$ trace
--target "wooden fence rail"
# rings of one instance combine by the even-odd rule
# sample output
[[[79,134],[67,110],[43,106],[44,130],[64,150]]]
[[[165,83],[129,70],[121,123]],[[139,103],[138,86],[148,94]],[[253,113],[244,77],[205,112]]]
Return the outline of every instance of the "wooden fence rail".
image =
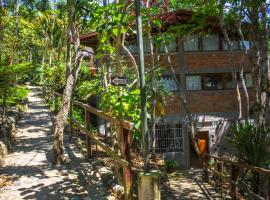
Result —
[[[224,183],[230,184],[229,185],[231,199],[238,199],[238,194],[237,190],[238,188],[247,193],[249,198],[253,199],[264,200],[265,198],[260,196],[252,191],[250,189],[243,181],[239,180],[240,172],[242,170],[247,169],[267,177],[267,183],[266,200],[270,200],[270,170],[250,165],[233,161],[226,158],[216,156],[207,154],[205,154],[204,167],[204,176],[206,173],[206,179],[209,180],[209,176],[208,171],[210,171],[213,175],[214,182],[215,186],[221,188]],[[230,171],[229,175],[224,173],[223,174],[225,166],[229,166]],[[215,160],[213,165],[208,164],[209,159]]]
[[[109,156],[113,158],[114,161],[122,167],[123,171],[123,177],[125,193],[125,200],[131,199],[132,180],[131,161],[130,151],[131,141],[131,133],[134,128],[134,123],[124,120],[120,120],[116,118],[109,115],[109,114],[95,108],[87,104],[80,102],[72,100],[71,105],[69,117],[70,124],[71,134],[73,134],[73,127],[76,126],[80,131],[86,135],[86,139],[87,155],[92,157],[91,142],[93,141],[105,151]],[[112,124],[117,126],[117,142],[120,149],[121,156],[116,152],[108,145],[99,140],[91,130],[90,123],[90,113],[111,123]],[[81,125],[73,116],[73,106],[75,105],[83,109],[84,109],[85,117],[85,126]],[[56,107],[54,108],[57,112],[59,110],[57,107],[57,97],[62,97],[62,94],[53,91],[53,100]]]

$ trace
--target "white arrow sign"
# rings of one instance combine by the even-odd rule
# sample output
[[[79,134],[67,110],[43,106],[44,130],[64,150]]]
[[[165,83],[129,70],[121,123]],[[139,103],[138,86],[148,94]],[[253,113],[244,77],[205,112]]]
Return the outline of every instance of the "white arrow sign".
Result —
[[[114,76],[116,77],[112,77],[111,80],[112,84],[118,86],[126,86],[127,84],[127,78],[123,76]]]

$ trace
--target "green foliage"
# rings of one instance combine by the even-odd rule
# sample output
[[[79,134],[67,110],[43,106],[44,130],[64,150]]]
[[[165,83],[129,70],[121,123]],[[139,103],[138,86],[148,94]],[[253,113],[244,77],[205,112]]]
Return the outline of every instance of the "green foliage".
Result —
[[[55,63],[54,65],[50,67],[51,66],[46,65],[43,70],[43,85],[51,90],[58,91],[63,89],[66,81],[66,75],[65,77],[66,71],[66,67],[65,63]]]
[[[27,88],[24,86],[14,86],[16,87],[9,88],[7,91],[7,97],[6,102],[7,100],[7,105],[11,106],[15,106],[26,101],[27,100],[28,92],[29,92]],[[0,90],[0,104],[3,104],[3,92],[4,91]]]
[[[165,165],[166,169],[168,172],[172,172],[175,168],[176,170],[177,165],[177,161],[175,159],[171,159],[169,160],[165,160]]]
[[[265,130],[254,125],[250,123],[238,123],[232,127],[232,136],[228,139],[236,148],[238,152],[239,156],[239,158],[252,165],[259,166],[263,166],[269,162],[269,156],[270,134],[270,127]]]

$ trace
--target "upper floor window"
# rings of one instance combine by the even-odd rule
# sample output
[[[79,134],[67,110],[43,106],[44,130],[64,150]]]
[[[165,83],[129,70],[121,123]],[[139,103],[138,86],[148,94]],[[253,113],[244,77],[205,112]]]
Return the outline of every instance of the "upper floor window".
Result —
[[[186,76],[186,86],[187,90],[201,90],[202,88],[201,76],[199,75],[190,75]]]
[[[246,48],[248,51],[251,47],[251,42],[249,41],[244,41],[244,44],[242,42],[240,42],[240,49],[243,50],[245,49]],[[245,45],[245,47],[244,49],[244,45]]]
[[[194,35],[187,35],[189,36],[185,36],[184,39],[184,51],[198,51],[199,49],[199,47],[198,36]]]
[[[138,52],[137,40],[136,39],[134,40],[129,41],[127,47],[130,52],[130,53],[134,54]],[[149,53],[150,51],[150,42],[148,38],[144,38],[143,41],[143,45],[144,53]]]
[[[137,40],[131,40],[133,41],[129,41],[127,47],[131,54],[132,53],[133,55],[133,53],[137,53],[138,49],[137,44]]]
[[[174,92],[177,91],[177,85],[174,80],[171,76],[162,76],[163,85],[166,91]]]
[[[233,81],[231,73],[208,73],[210,74],[205,74],[187,75],[186,78],[186,86],[187,90],[191,91],[198,90],[216,90],[229,89],[233,88]]]
[[[231,50],[240,50],[240,45],[239,41],[231,41]],[[229,50],[228,43],[227,42],[223,40],[223,49],[225,50]]]
[[[251,73],[245,73],[244,76],[246,87],[248,88],[252,87],[252,77]]]
[[[177,47],[176,38],[171,36],[169,36],[165,38],[165,43],[168,50],[168,52],[175,52],[177,51]],[[159,51],[160,52],[164,53],[165,51],[165,46],[163,42],[158,42],[160,43],[156,43],[156,45]]]
[[[203,51],[215,51],[219,50],[219,39],[218,35],[206,35],[208,36],[204,36],[202,39],[202,43]]]

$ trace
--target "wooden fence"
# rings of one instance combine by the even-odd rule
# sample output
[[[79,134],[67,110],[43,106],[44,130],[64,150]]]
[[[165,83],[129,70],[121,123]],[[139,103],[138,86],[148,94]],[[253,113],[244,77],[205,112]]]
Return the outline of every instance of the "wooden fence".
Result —
[[[120,120],[114,117],[110,116],[110,115],[87,104],[81,102],[75,101],[71,101],[71,107],[69,117],[71,134],[73,135],[74,126],[78,128],[80,132],[86,134],[86,140],[87,154],[90,158],[92,155],[92,151],[91,146],[92,142],[93,142],[102,148],[109,156],[113,158],[114,162],[121,166],[123,170],[123,178],[125,193],[125,199],[131,199],[132,180],[131,161],[130,148],[132,135],[132,131],[134,128],[134,123],[124,120]],[[104,119],[112,124],[117,126],[117,142],[120,149],[121,155],[118,155],[111,146],[99,140],[93,132],[90,127],[90,112],[100,118]],[[83,125],[79,122],[73,117],[73,108],[74,104],[84,110],[85,116],[85,125]],[[54,107],[56,113],[58,110],[57,97],[62,97],[62,94],[55,92],[53,93]]]
[[[230,160],[229,159],[212,155],[206,154],[204,161],[204,177],[208,182],[210,177],[208,172],[211,172],[213,176],[212,176],[215,187],[220,188],[224,187],[224,185],[228,185],[229,189],[230,196],[234,199],[239,199],[239,195],[238,190],[240,190],[247,194],[246,196],[250,199],[256,199],[261,200],[265,199],[270,200],[270,170],[262,168],[249,165],[245,163],[241,163]],[[246,171],[244,170],[254,172],[258,174],[262,175],[267,178],[267,188],[265,193],[266,197],[262,197],[254,193],[247,184],[240,180],[240,173]],[[229,173],[225,173],[225,167]],[[209,162],[210,159],[214,162]]]

